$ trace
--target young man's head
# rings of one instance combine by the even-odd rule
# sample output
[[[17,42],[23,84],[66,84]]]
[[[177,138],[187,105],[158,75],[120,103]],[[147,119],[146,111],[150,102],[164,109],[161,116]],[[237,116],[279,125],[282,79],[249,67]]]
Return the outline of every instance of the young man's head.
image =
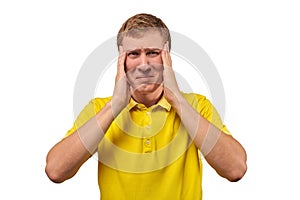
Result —
[[[122,47],[122,49],[126,54],[125,68],[128,80],[135,94],[150,94],[162,89],[161,85],[163,81],[163,66],[161,54],[162,49],[166,47],[166,43],[169,49],[171,43],[170,33],[167,27],[161,19],[149,14],[138,14],[128,19],[122,26],[117,37],[117,43],[119,48]]]
[[[142,37],[145,32],[153,31],[157,31],[160,33],[166,43],[168,40],[169,48],[171,47],[171,40],[170,33],[168,28],[163,21],[159,18],[150,14],[141,13],[143,14],[138,14],[131,17],[124,22],[120,29],[118,33],[117,39],[117,43],[118,47],[122,46],[124,37],[131,37],[138,38]]]

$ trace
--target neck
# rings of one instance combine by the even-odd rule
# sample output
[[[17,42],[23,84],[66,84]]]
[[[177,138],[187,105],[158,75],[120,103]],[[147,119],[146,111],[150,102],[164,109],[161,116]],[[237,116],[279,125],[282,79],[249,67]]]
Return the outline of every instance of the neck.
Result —
[[[158,87],[156,90],[150,93],[144,93],[136,92],[132,94],[132,97],[136,102],[144,104],[146,107],[150,107],[158,102],[162,96],[163,92],[163,87]]]

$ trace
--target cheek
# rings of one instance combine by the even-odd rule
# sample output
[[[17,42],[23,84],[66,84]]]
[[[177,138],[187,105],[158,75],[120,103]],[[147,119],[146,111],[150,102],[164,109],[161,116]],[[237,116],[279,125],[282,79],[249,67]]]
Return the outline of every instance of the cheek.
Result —
[[[125,62],[126,70],[127,71],[129,71],[137,66],[138,66],[138,62],[135,60],[128,58],[127,58]]]
[[[162,57],[160,56],[158,56],[154,58],[150,61],[153,63],[160,64],[164,63],[162,61]]]
[[[156,58],[155,61],[154,59],[152,63],[154,67],[155,71],[160,72],[162,72],[164,67],[163,68],[163,63],[161,57],[158,57],[160,58]]]
[[[127,72],[132,70],[133,69],[137,67],[141,64],[139,60],[140,59],[131,59],[127,57],[125,63],[125,67],[126,65],[125,69]],[[157,56],[159,57],[151,58],[148,60],[149,64],[154,64],[152,65],[158,66],[158,65],[162,66],[163,63],[162,60],[161,56]],[[161,67],[157,67],[160,68],[161,68]]]

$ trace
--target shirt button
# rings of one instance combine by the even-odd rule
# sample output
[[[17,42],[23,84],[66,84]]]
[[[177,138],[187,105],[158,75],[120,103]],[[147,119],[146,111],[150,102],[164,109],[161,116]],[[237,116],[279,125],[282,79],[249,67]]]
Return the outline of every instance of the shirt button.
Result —
[[[149,131],[150,127],[149,125],[145,127],[147,128],[145,129],[148,129]]]
[[[145,142],[146,145],[150,145],[151,143],[151,142],[148,138]]]

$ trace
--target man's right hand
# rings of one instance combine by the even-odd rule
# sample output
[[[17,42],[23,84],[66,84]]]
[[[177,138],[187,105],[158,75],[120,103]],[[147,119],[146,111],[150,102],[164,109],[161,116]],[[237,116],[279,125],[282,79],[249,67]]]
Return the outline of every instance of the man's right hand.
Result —
[[[125,67],[126,53],[123,49],[123,47],[119,45],[119,53],[117,70],[117,74],[115,80],[115,85],[113,94],[111,102],[112,102],[112,110],[114,117],[118,117],[116,116],[122,111],[124,107],[126,107],[129,102],[130,96],[131,98],[130,90],[130,86],[127,80],[127,79],[124,67]]]
[[[107,130],[113,121],[128,103],[130,98],[130,88],[126,76],[124,65],[126,58],[126,53],[120,47],[118,62],[117,75],[116,75],[114,91],[111,102],[103,107],[99,112],[71,134],[56,144],[48,153],[46,161],[47,163],[46,168],[46,172],[48,176],[53,182],[60,183],[74,176],[85,161],[93,155]]]

